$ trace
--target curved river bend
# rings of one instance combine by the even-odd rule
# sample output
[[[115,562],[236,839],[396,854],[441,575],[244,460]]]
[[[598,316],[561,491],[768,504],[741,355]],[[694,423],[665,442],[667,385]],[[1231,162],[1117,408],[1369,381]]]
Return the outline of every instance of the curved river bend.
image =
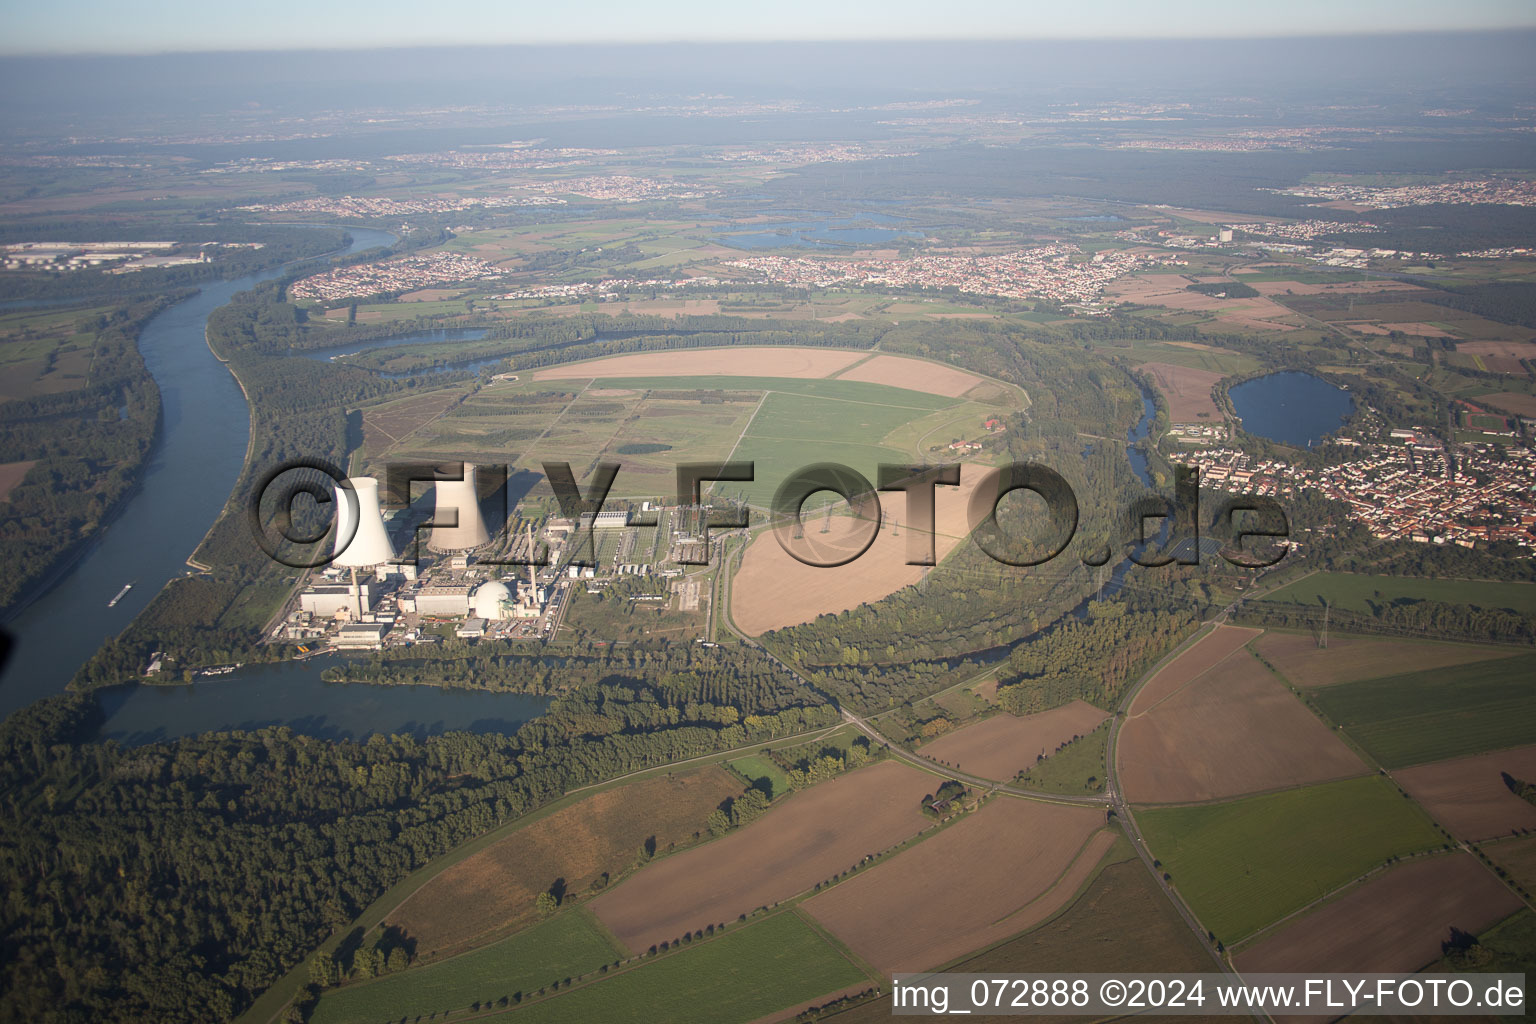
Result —
[[[58,581],[6,624],[15,644],[0,680],[0,716],[61,690],[102,641],[121,632],[169,580],[188,571],[185,562],[215,519],[239,476],[249,437],[248,407],[231,373],[208,350],[204,331],[208,316],[236,294],[284,272],[279,269],[205,286],[197,295],[156,315],[140,334],[140,351],[161,392],[163,422],[139,487],[109,526]],[[188,686],[116,686],[99,694],[106,719],[101,734],[127,742],[142,742],[208,731],[285,724],[301,732],[324,736],[365,736],[375,732],[507,731],[540,713],[548,702],[542,697],[420,687],[327,684],[319,678],[329,658],[255,668]],[[352,228],[351,253],[394,241],[388,233]],[[134,585],[113,608],[106,604],[130,581]]]

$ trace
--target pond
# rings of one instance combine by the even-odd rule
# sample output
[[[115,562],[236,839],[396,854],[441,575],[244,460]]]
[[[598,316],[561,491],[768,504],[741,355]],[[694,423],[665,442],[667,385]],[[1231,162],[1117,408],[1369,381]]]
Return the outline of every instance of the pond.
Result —
[[[1230,388],[1229,395],[1234,409],[1248,433],[1288,445],[1308,447],[1340,429],[1353,411],[1353,398],[1348,391],[1312,374],[1298,371],[1283,371],[1256,378]]]

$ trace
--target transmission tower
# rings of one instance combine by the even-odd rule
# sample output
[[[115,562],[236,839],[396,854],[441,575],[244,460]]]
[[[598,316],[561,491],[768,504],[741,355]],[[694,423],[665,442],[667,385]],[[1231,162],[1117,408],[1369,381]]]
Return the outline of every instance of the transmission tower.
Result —
[[[1328,643],[1328,637],[1329,619],[1331,608],[1331,602],[1325,598],[1325,614],[1319,646],[1322,649],[1327,649]]]

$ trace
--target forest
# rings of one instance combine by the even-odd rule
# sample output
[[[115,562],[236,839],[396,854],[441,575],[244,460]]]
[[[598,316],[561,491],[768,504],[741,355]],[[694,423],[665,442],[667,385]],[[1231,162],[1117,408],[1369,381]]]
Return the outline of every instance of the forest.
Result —
[[[0,920],[0,1018],[35,1021],[227,1021],[381,893],[436,855],[580,786],[688,757],[825,727],[838,721],[838,713],[759,652],[657,645],[573,664],[567,691],[513,736],[452,733],[426,738],[373,736],[366,741],[327,741],[295,734],[285,727],[200,736],[130,748],[90,740],[102,712],[89,694],[48,698],[14,714],[0,726],[0,868],[7,893]]]

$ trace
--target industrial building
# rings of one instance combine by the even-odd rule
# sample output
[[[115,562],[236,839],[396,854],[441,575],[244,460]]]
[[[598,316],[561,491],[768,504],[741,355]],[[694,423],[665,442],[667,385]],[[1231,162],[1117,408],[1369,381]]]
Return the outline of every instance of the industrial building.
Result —
[[[359,619],[365,614],[372,610],[374,594],[369,584],[324,584],[311,587],[300,595],[300,610],[320,618],[332,618],[344,612],[353,619]]]

